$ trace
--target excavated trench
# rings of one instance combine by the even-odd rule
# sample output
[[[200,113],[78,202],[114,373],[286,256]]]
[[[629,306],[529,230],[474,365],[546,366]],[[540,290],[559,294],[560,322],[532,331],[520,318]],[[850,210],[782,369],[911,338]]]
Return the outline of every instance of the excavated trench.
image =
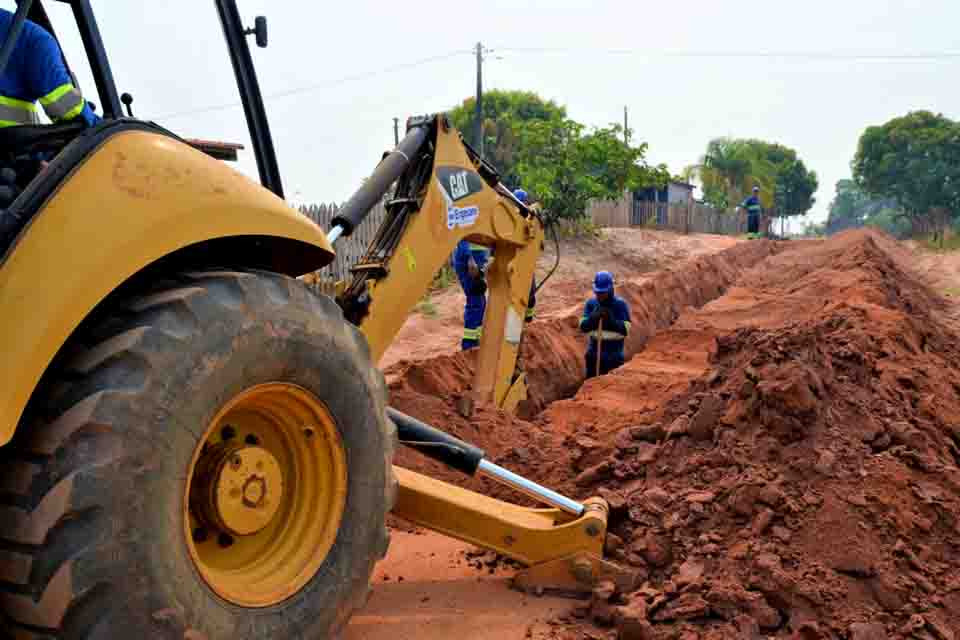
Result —
[[[485,448],[494,461],[577,498],[600,494],[612,505],[608,555],[637,569],[645,579],[641,589],[557,622],[543,638],[564,638],[585,626],[611,624],[611,605],[618,607],[622,638],[856,638],[879,637],[951,638],[960,632],[960,358],[960,338],[945,320],[946,302],[913,273],[909,254],[890,238],[871,231],[855,231],[822,242],[748,243],[624,285],[618,292],[632,304],[635,331],[627,346],[633,359],[615,373],[582,384],[582,338],[575,329],[580,310],[531,326],[526,347],[533,402],[529,421],[484,408],[470,421],[458,417],[448,397],[465,389],[471,362],[461,354],[393,371],[393,405]],[[457,477],[412,453],[402,452],[399,463],[439,476]],[[507,498],[506,491],[472,480],[473,488]]]
[[[690,260],[671,270],[659,271],[630,280],[618,287],[617,294],[626,300],[631,307],[632,327],[625,345],[628,359],[640,352],[655,333],[671,325],[688,308],[698,308],[722,295],[742,272],[779,251],[778,244],[767,242],[741,243],[716,254]],[[584,336],[577,330],[582,307],[576,306],[557,317],[532,323],[525,332],[522,350],[523,365],[528,377],[528,401],[519,414],[526,419],[534,417],[556,400],[572,397],[584,382]],[[454,398],[467,389],[473,374],[475,352],[458,353],[412,362],[401,362],[385,370],[392,393],[406,396],[412,394],[438,398]]]
[[[542,439],[535,421],[553,403],[575,396],[585,382],[584,338],[578,329],[583,306],[577,305],[548,319],[532,323],[525,331],[522,356],[528,379],[528,400],[515,417],[490,408],[480,408],[472,419],[466,420],[455,412],[455,399],[467,389],[472,378],[475,352],[460,352],[412,362],[400,362],[385,369],[391,393],[391,404],[399,410],[447,431],[486,450],[490,458],[497,459],[512,452],[517,444]],[[627,279],[617,289],[617,294],[627,301],[631,309],[632,327],[625,346],[628,361],[641,351],[657,333],[670,326],[687,310],[699,308],[723,295],[743,272],[783,250],[784,245],[765,241],[739,244],[717,253],[688,260],[673,268]],[[465,481],[463,477],[414,452],[401,448],[397,460],[401,465],[499,496],[523,502],[525,498],[483,480]],[[524,456],[530,449],[520,446],[520,455]]]

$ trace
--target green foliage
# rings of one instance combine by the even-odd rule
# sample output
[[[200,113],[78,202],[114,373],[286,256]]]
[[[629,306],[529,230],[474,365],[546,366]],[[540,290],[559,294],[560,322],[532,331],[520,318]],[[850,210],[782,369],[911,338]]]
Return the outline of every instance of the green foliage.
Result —
[[[688,179],[698,179],[701,184],[705,202],[718,209],[727,210],[741,203],[751,193],[753,186],[759,186],[761,204],[769,212],[779,217],[805,215],[814,204],[813,195],[818,187],[818,180],[815,172],[808,170],[794,150],[780,144],[752,139],[717,138],[709,142],[706,151],[699,164],[687,168],[683,175]]]
[[[442,267],[434,277],[430,287],[431,291],[441,291],[447,288],[456,281],[456,274],[454,270],[451,266],[447,265]]]
[[[529,122],[521,129],[520,138],[524,147],[534,152],[525,155],[517,164],[517,172],[522,178],[524,187],[533,194],[551,214],[564,219],[573,219],[583,216],[589,199],[616,199],[625,191],[655,183],[663,185],[669,174],[661,168],[651,168],[643,162],[646,144],[636,147],[624,144],[622,128],[618,125],[587,131],[584,126],[571,120],[550,122]]]
[[[827,236],[826,229],[826,222],[822,223],[817,223],[810,221],[812,222],[804,222],[800,236],[810,238]]]
[[[584,216],[589,199],[616,199],[627,189],[665,184],[670,177],[664,166],[650,167],[644,162],[647,145],[633,146],[625,142],[624,130],[620,125],[591,129],[568,118],[565,109],[530,92],[508,91],[492,91],[484,95],[484,155],[500,172],[505,184],[522,187],[550,214],[562,219],[576,219]],[[451,121],[469,140],[472,136],[475,103],[472,97],[450,112]]]
[[[895,199],[903,208],[914,230],[941,229],[960,214],[960,124],[942,115],[924,111],[916,111],[889,121],[883,125],[868,127],[861,136],[852,165],[854,178],[861,189],[875,198]]]
[[[837,181],[836,194],[830,205],[828,219],[826,225],[826,233],[833,234],[847,229],[868,226],[877,227],[897,237],[905,237],[910,234],[911,226],[904,211],[893,198],[877,198],[869,196],[851,179]]]
[[[438,311],[428,292],[415,306],[414,311],[424,316],[430,318],[436,318],[438,315]]]
[[[566,110],[552,101],[546,100],[531,92],[491,90],[483,95],[483,119],[484,157],[497,168],[506,184],[511,185],[519,184],[521,180],[514,167],[522,153],[518,137],[520,128],[527,122],[558,122],[566,119]],[[464,135],[465,139],[475,145],[474,130],[476,102],[472,96],[448,113],[454,126]]]

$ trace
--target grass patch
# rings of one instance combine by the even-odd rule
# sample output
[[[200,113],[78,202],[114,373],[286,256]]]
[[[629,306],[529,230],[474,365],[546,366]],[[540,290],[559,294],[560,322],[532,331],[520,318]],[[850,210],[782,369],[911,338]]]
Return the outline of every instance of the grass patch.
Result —
[[[953,233],[945,239],[935,235],[930,235],[924,238],[921,244],[927,250],[935,252],[950,252],[960,250],[960,233]]]
[[[457,281],[456,273],[452,267],[447,265],[440,269],[436,275],[435,275],[430,287],[430,291],[440,291],[444,290]]]
[[[427,295],[416,304],[415,311],[428,318],[435,318],[439,315],[436,306],[431,299],[429,295]]]

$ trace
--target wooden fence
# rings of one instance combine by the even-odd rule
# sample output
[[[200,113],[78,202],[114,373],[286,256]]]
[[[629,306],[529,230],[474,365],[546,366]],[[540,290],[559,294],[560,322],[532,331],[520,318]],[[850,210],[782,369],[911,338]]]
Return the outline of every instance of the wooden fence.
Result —
[[[386,214],[385,205],[381,202],[376,205],[364,220],[349,237],[341,238],[336,245],[336,257],[335,261],[318,272],[319,280],[334,281],[346,279],[349,275],[349,268],[361,258],[375,235]],[[331,222],[339,207],[335,204],[300,206],[300,211],[318,225],[326,232],[332,228]]]
[[[746,232],[746,213],[724,212],[695,202],[683,203],[659,203],[633,200],[630,195],[619,200],[611,201],[592,201],[588,208],[588,217],[597,227],[622,228],[640,226],[667,229],[685,233],[706,233],[732,235],[738,235]]]
[[[698,203],[668,203],[637,202],[628,196],[616,201],[591,201],[588,210],[588,216],[596,226],[612,228],[642,227],[668,229],[686,233],[707,233],[731,235],[738,235],[746,232],[746,216],[742,213],[726,213]],[[310,283],[319,287],[349,278],[349,268],[360,260],[387,214],[383,202],[377,204],[363,222],[350,237],[340,239],[336,244],[336,260],[308,278]],[[300,212],[328,232],[332,227],[331,222],[339,207],[335,204],[300,206]]]

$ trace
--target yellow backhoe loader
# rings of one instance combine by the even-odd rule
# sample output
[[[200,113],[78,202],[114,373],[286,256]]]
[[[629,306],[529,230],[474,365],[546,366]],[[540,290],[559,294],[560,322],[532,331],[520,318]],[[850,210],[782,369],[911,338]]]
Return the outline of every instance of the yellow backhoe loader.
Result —
[[[96,85],[103,122],[91,128],[69,125],[0,127],[0,169],[28,156],[50,162],[34,175],[16,174],[21,190],[0,220],[0,639],[193,638],[236,640],[337,637],[367,595],[373,565],[387,552],[387,512],[516,558],[527,567],[517,577],[518,587],[583,593],[604,575],[628,584],[633,576],[601,558],[607,520],[603,500],[573,501],[486,461],[481,451],[388,407],[385,380],[375,364],[460,238],[488,245],[497,255],[488,275],[490,296],[471,400],[510,409],[525,395],[517,360],[529,288],[545,227],[538,212],[517,201],[442,115],[410,119],[403,142],[382,159],[370,179],[346,205],[327,234],[287,204],[246,36],[266,47],[266,20],[245,29],[235,0],[215,0],[243,103],[261,180],[258,185],[221,162],[237,149],[186,140],[152,122],[135,119],[118,92],[89,0],[46,0],[70,6]],[[547,508],[523,509],[391,465],[398,432],[400,441],[467,473],[486,474],[544,502]],[[393,184],[387,219],[336,298],[316,295],[298,278],[333,261],[335,240],[348,235]],[[42,0],[19,0],[14,26],[28,19],[54,32]],[[12,27],[0,46],[0,74],[9,42],[19,30]]]

